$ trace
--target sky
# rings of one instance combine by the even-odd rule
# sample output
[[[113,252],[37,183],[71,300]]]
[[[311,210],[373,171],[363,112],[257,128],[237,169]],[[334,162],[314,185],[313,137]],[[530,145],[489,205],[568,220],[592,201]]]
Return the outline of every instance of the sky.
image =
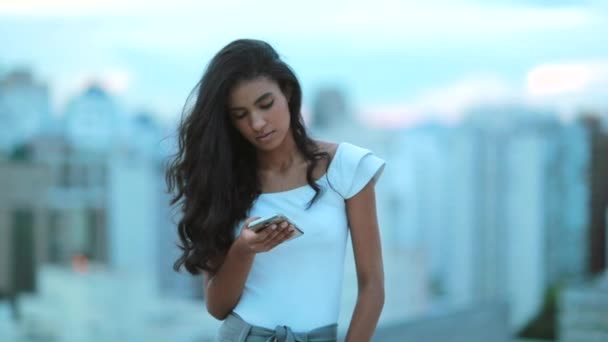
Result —
[[[177,118],[188,94],[199,79],[212,55],[233,39],[247,37],[268,40],[295,70],[303,86],[305,111],[310,107],[319,87],[340,87],[359,115],[378,118],[380,124],[403,124],[432,116],[450,120],[458,118],[469,107],[480,104],[513,102],[552,107],[564,113],[585,109],[608,111],[608,2],[599,0],[524,1],[516,0],[340,1],[312,0],[295,4],[283,1],[218,1],[214,3],[184,0],[153,4],[139,0],[76,1],[72,0],[0,0],[0,73],[19,68],[31,69],[38,81],[48,84],[55,110],[60,113],[66,102],[92,82],[102,83],[127,108],[149,110],[164,118]]]

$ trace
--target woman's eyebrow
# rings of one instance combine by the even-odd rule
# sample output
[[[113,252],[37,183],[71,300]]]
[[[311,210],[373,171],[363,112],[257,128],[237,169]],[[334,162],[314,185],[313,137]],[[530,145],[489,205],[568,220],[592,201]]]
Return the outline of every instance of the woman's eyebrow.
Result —
[[[268,92],[262,95],[257,99],[256,100],[254,103],[254,105],[256,105],[260,102],[267,98],[271,95],[273,94],[270,92]]]
[[[272,95],[272,92],[267,92],[265,93],[259,97],[254,101],[254,105],[256,105],[260,102],[269,97]],[[246,110],[246,108],[240,107],[233,107],[229,109],[232,111],[233,110]]]

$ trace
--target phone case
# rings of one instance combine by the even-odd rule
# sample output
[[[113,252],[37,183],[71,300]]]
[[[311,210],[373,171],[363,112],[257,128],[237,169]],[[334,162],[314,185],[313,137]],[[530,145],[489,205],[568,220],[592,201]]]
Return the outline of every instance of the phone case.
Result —
[[[257,231],[269,225],[283,221],[289,221],[284,215],[278,214],[276,215],[271,216],[273,217],[266,218],[262,218],[250,223],[249,225],[249,229],[256,231]]]
[[[303,235],[303,231],[298,228],[295,223],[291,221],[284,215],[280,214],[276,214],[271,217],[267,218],[262,218],[257,220],[250,223],[248,227],[254,231],[258,231],[274,223],[278,223],[282,221],[286,221],[294,226],[295,231],[294,235],[290,238],[285,241],[291,240],[302,235]]]

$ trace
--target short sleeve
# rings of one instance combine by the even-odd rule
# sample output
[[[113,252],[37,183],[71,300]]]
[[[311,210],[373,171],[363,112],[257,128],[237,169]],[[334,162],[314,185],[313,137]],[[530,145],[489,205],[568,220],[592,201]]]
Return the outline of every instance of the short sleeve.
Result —
[[[376,183],[383,172],[386,162],[377,156],[371,151],[349,143],[343,142],[336,153],[335,157],[337,164],[333,170],[333,175],[330,177],[336,190],[344,199],[348,199],[354,196],[362,190],[370,181]]]

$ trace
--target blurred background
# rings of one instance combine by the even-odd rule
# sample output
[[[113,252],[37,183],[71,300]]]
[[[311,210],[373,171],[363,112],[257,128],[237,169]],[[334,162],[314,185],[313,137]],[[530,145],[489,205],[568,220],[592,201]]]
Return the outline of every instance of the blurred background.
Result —
[[[175,130],[184,102],[215,52],[235,38],[267,39],[296,71],[304,90],[303,113],[313,138],[346,141],[371,149],[389,163],[376,189],[386,275],[386,302],[375,338],[379,341],[608,341],[608,278],[605,274],[608,215],[608,2],[599,0],[547,0],[309,1],[305,2],[224,0],[211,2],[179,0],[158,4],[137,0],[74,1],[4,0],[0,2],[0,341],[211,341],[220,323],[206,313],[201,278],[173,272],[172,265],[177,256],[175,226],[176,212],[169,207],[163,175],[166,157],[175,151]],[[348,252],[339,331],[344,336],[356,299],[356,277],[350,248]]]

